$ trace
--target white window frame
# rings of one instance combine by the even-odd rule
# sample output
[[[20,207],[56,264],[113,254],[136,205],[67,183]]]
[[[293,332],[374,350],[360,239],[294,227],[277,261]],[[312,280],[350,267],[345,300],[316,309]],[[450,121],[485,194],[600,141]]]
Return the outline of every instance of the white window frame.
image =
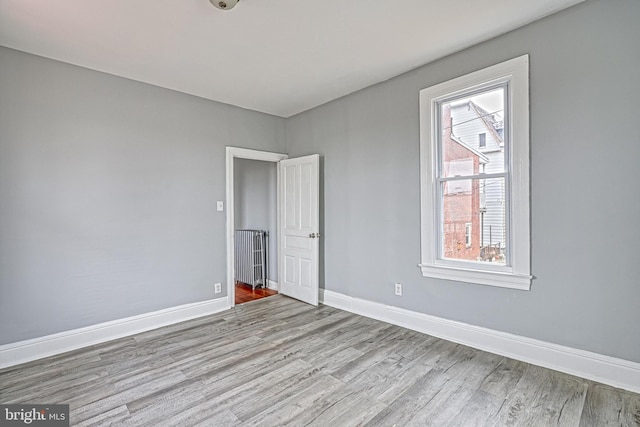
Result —
[[[480,148],[486,148],[486,133],[480,133],[478,136],[478,141],[479,139],[478,146]]]
[[[529,131],[529,55],[524,55],[424,89],[420,91],[420,160],[421,182],[421,261],[420,266],[423,276],[435,278],[516,289],[529,290],[531,285],[530,258]],[[440,205],[437,199],[437,150],[439,126],[438,102],[481,90],[502,84],[508,85],[505,109],[511,123],[506,130],[510,145],[506,151],[506,168],[508,179],[506,201],[509,212],[507,227],[507,243],[508,253],[506,265],[445,259],[440,254],[440,228],[437,211]]]
[[[466,248],[471,248],[472,244],[472,223],[465,223],[465,244]]]

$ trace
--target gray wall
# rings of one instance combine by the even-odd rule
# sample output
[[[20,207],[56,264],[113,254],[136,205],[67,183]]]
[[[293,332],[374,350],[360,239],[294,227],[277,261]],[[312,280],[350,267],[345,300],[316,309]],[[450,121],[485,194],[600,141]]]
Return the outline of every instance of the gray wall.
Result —
[[[216,282],[226,283],[225,214],[216,210],[216,201],[225,199],[225,145],[284,152],[284,120],[0,47],[0,344],[36,337],[173,306],[215,298],[212,285]]]
[[[640,199],[637,185],[640,181],[639,105],[640,33],[640,3],[636,0],[589,1],[528,26],[289,119],[287,123],[287,152],[292,156],[319,153],[324,157],[324,288],[348,295],[503,331],[640,362],[640,342],[634,329],[640,324],[640,266],[638,248],[640,240]],[[419,126],[418,91],[423,88],[526,53],[530,53],[532,257],[533,289],[527,292],[424,278],[416,267],[420,260],[419,181]],[[404,296],[394,297],[393,282],[404,284]]]
[[[264,230],[268,232],[268,267],[267,276],[269,280],[277,281],[277,170],[276,163],[236,158],[234,162],[234,215],[235,229],[253,229]]]

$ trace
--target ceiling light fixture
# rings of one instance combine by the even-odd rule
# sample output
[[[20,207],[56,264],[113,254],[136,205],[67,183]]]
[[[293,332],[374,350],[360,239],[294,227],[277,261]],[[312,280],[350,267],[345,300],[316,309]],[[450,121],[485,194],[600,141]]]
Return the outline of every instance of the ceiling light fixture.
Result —
[[[210,0],[210,1],[215,7],[223,10],[227,10],[231,9],[236,6],[239,0]]]

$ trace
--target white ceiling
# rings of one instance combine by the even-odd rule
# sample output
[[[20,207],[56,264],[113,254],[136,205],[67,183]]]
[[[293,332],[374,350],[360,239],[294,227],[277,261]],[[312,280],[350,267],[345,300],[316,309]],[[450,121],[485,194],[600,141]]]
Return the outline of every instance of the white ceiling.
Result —
[[[316,0],[242,0],[233,10],[223,11],[215,8],[206,0],[0,0],[0,45],[218,101],[284,117],[290,116],[397,75],[575,4],[584,0],[347,0],[332,3]]]

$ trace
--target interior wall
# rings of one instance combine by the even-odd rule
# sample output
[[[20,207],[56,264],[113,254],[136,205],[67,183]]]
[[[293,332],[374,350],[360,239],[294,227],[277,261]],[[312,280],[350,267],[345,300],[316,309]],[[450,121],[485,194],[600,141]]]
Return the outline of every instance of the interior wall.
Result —
[[[322,285],[325,289],[397,307],[634,361],[640,363],[640,340],[630,338],[630,328],[640,324],[640,293],[637,243],[640,239],[640,198],[634,184],[640,182],[640,120],[636,117],[640,95],[640,56],[637,43],[640,38],[640,2],[633,0],[592,0],[400,76],[287,119],[287,153],[292,157],[319,152],[324,159],[324,279]],[[531,291],[520,291],[422,277],[417,265],[420,261],[419,121],[419,90],[526,53],[530,54],[531,188],[532,272],[535,277]],[[394,296],[394,282],[403,283],[404,296]]]
[[[268,264],[267,274],[268,280],[278,281],[277,265],[277,164],[273,162],[260,161],[240,158],[234,158],[234,221],[235,229],[249,229],[264,230],[268,232],[268,248],[267,252]]]
[[[0,260],[0,345],[166,308],[226,296],[225,213],[216,211],[216,200],[225,200],[225,145],[284,152],[284,120],[79,67],[0,47]],[[215,282],[222,282],[223,294],[213,294]]]

